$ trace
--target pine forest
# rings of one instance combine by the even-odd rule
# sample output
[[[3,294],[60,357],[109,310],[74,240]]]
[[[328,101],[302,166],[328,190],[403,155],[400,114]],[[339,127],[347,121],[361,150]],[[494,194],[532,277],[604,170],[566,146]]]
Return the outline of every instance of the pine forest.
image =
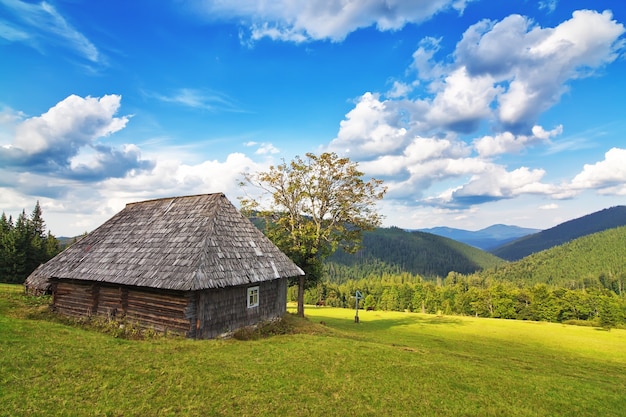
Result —
[[[15,221],[3,212],[0,218],[0,282],[11,283],[21,283],[41,264],[46,262],[60,252],[60,243],[50,232],[45,230],[45,223],[42,216],[42,211],[38,201],[29,216],[24,209]]]

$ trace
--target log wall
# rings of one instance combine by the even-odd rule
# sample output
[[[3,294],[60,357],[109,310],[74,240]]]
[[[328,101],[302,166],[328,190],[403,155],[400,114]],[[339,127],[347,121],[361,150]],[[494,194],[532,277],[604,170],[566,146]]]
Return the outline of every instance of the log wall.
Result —
[[[94,299],[97,299],[97,289],[92,285],[77,284],[72,282],[62,281],[53,284],[53,306],[57,312],[64,315],[77,318],[84,317],[90,317],[96,312],[97,306]]]
[[[114,319],[125,318],[145,328],[153,328],[158,331],[169,331],[188,335],[191,326],[188,311],[189,298],[193,295],[180,291],[162,291],[151,289],[130,288],[125,286],[115,286],[84,281],[59,280],[53,284],[53,308],[61,314],[75,318],[88,317],[96,315]]]
[[[95,313],[99,315],[103,315],[113,319],[119,315],[123,314],[124,310],[122,306],[122,294],[123,292],[121,287],[114,287],[98,286],[98,296],[96,309]]]
[[[136,321],[145,326],[153,328],[159,331],[173,331],[187,335],[190,329],[190,320],[187,316],[186,312],[188,303],[189,295],[182,292],[168,291],[159,292],[155,291],[145,291],[133,289],[127,289],[128,300],[125,312],[126,317],[132,321]]]
[[[125,318],[145,328],[153,328],[158,331],[178,332],[192,338],[201,339],[213,338],[226,332],[284,315],[286,308],[287,278],[283,278],[255,284],[191,292],[163,290],[105,284],[97,282],[65,280],[56,280],[53,284],[53,307],[61,314],[78,318],[96,315],[119,319]],[[259,306],[247,308],[247,288],[259,286]]]

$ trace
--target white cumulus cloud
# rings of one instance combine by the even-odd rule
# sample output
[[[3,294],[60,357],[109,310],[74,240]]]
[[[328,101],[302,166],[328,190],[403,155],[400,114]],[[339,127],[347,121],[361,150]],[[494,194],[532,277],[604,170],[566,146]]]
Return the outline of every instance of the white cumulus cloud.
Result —
[[[210,19],[225,19],[238,20],[246,23],[252,39],[256,40],[265,37],[275,40],[297,42],[325,39],[340,41],[353,31],[363,28],[374,26],[380,31],[397,30],[410,23],[419,23],[427,20],[435,14],[449,10],[462,12],[470,0],[434,0],[426,1],[398,0],[394,1],[380,0],[314,0],[310,1],[288,0],[278,0],[269,2],[248,0],[233,0],[229,1],[209,0],[197,2],[196,8],[200,10]]]
[[[28,118],[21,112],[5,108],[0,111],[0,125],[11,137],[0,143],[0,193],[10,195],[12,203],[33,201],[34,196],[48,207],[46,218],[57,231],[60,225],[64,233],[76,235],[93,229],[130,202],[169,196],[222,192],[234,201],[242,192],[238,185],[243,173],[266,170],[277,150],[271,143],[248,142],[243,145],[255,147],[262,160],[258,162],[242,153],[231,153],[222,160],[198,158],[200,147],[160,148],[160,142],[147,142],[147,151],[136,144],[109,146],[104,141],[126,127],[132,118],[118,115],[121,105],[121,96],[83,97],[72,95],[53,106],[42,115]],[[0,208],[15,211],[16,207],[8,207],[0,202]]]
[[[455,191],[452,195],[455,200],[463,204],[473,204],[506,198],[511,198],[523,194],[548,194],[552,192],[554,187],[548,184],[541,183],[541,179],[545,175],[545,171],[540,169],[530,169],[526,167],[522,167],[511,171],[506,171],[503,166],[493,165],[479,175],[474,176],[469,182]]]
[[[13,145],[31,155],[61,148],[67,148],[69,152],[91,143],[94,139],[112,134],[124,128],[129,120],[129,116],[114,117],[120,107],[121,95],[106,95],[100,98],[89,97],[83,98],[72,94],[40,116],[29,118],[18,126]]]
[[[491,59],[507,63],[496,69],[503,71],[501,80],[510,82],[508,89],[499,99],[499,117],[505,123],[513,125],[528,124],[536,119],[539,114],[557,102],[562,94],[567,89],[566,81],[590,75],[596,69],[614,60],[623,43],[619,38],[624,32],[624,26],[614,20],[610,11],[600,13],[588,10],[574,11],[572,18],[553,28],[540,28],[532,25],[530,21],[517,16],[511,16],[498,24],[506,27],[515,26],[521,30],[511,32],[516,35],[511,39],[504,39],[498,44],[503,47],[500,54],[491,55]],[[480,61],[486,59],[491,49],[487,48],[482,53],[470,54],[464,57],[469,64],[474,66],[477,72],[482,72]],[[499,34],[495,29],[491,33],[487,33],[481,40],[493,33]],[[513,49],[508,45],[517,45]]]
[[[494,80],[489,74],[477,76],[470,76],[464,66],[448,74],[440,85],[440,90],[432,102],[427,117],[432,125],[446,128],[465,133],[473,132],[478,128],[481,121],[490,118],[491,114],[490,105],[501,90],[498,86],[494,85]]]
[[[136,146],[128,145],[118,150],[99,141],[125,128],[131,116],[115,116],[120,107],[121,95],[106,95],[102,97],[80,97],[72,94],[41,115],[16,122],[11,143],[0,147],[0,160],[8,167],[26,167],[35,172],[44,172],[48,175],[66,178],[81,178],[92,181],[104,178],[124,176],[129,171],[135,169],[150,169],[152,162],[141,159],[141,153]]]
[[[596,189],[605,194],[626,195],[626,149],[618,148],[611,148],[605,155],[605,159],[594,164],[585,164],[582,171],[574,177],[571,183],[571,187],[576,190],[592,189]]]
[[[532,129],[532,135],[516,135],[510,132],[506,131],[493,136],[486,136],[479,138],[474,141],[475,148],[479,155],[487,157],[505,153],[517,153],[533,145],[547,142],[551,138],[562,134],[562,126],[560,125],[553,130],[547,131],[539,125],[535,125]]]
[[[340,123],[340,130],[337,138],[332,141],[329,148],[340,153],[347,153],[354,157],[376,154],[386,154],[395,153],[406,146],[408,142],[406,121],[402,119],[402,113],[397,111],[393,101],[381,100],[378,94],[365,93],[358,101],[355,107],[346,115],[346,119]]]

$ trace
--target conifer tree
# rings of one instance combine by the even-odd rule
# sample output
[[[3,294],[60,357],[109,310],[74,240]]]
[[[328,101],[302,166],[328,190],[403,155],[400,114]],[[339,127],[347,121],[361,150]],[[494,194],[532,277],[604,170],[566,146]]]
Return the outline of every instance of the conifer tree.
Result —
[[[12,218],[4,213],[0,216],[0,281],[12,283],[19,283],[24,281],[33,270],[59,253],[59,242],[49,230],[47,234],[40,204],[38,201],[29,217],[23,209],[14,224]]]
[[[4,211],[0,217],[0,279],[11,283],[14,275],[16,250],[13,221],[11,217],[7,218]]]

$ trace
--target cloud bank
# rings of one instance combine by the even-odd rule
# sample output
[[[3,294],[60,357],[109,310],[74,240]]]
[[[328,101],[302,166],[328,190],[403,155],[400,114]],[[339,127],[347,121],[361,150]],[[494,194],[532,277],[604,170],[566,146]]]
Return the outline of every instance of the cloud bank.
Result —
[[[537,124],[540,115],[558,102],[572,80],[590,76],[617,58],[623,49],[624,26],[613,19],[611,12],[575,11],[571,18],[554,27],[542,28],[521,15],[511,15],[499,21],[483,20],[469,27],[449,56],[439,59],[440,39],[424,38],[413,55],[413,65],[406,71],[414,77],[395,81],[389,92],[365,92],[341,122],[337,136],[326,148],[362,161],[362,167],[371,175],[384,178],[389,188],[389,196],[412,205],[432,205],[450,208],[466,208],[479,204],[526,195],[541,195],[556,199],[570,198],[585,189],[602,187],[605,192],[624,192],[615,181],[626,179],[623,169],[608,175],[621,149],[610,150],[604,161],[585,168],[571,183],[555,185],[544,182],[545,170],[521,166],[509,168],[498,161],[502,156],[523,153],[533,148],[550,146],[563,132],[562,124],[548,129]],[[453,179],[460,184],[440,190],[441,185]],[[489,129],[491,134],[479,134]]]
[[[384,0],[349,0],[339,1],[315,0],[311,1],[281,0],[262,2],[250,0],[233,0],[229,1],[210,0],[197,2],[194,10],[200,10],[207,18],[216,20],[223,19],[244,21],[244,32],[242,36],[251,41],[267,38],[277,41],[293,42],[297,43],[318,40],[342,41],[350,33],[358,29],[374,26],[380,31],[397,30],[410,23],[419,23],[429,19],[435,14],[451,10],[461,13],[471,0],[436,0],[426,1],[400,0],[391,2]]]
[[[154,164],[150,161],[142,159],[139,149],[133,145],[116,148],[100,142],[100,140],[123,129],[128,122],[129,116],[115,117],[120,105],[121,96],[115,95],[108,95],[98,98],[71,95],[51,108],[44,114],[21,121],[15,127],[12,143],[0,147],[0,159],[5,167],[22,168],[33,172],[64,179],[95,181],[113,177],[124,177],[129,171],[151,169]]]
[[[151,149],[152,157],[143,157],[144,152],[138,144],[110,145],[109,138],[125,129],[132,119],[130,115],[118,115],[122,96],[82,97],[70,95],[39,116],[26,117],[20,112],[5,108],[0,114],[0,194],[25,207],[32,205],[32,196],[42,200],[42,206],[53,213],[74,213],[72,223],[65,226],[78,233],[91,228],[121,209],[129,202],[145,199],[212,192],[224,192],[235,196],[238,191],[238,181],[244,171],[265,169],[265,164],[256,162],[242,153],[232,153],[223,160],[205,160],[193,165],[183,161],[197,159],[196,150],[191,149],[186,153],[178,153],[171,149]],[[249,142],[245,145],[258,155],[265,156],[276,153],[277,149],[270,144]],[[0,204],[0,210],[21,210],[22,207],[10,207]]]

